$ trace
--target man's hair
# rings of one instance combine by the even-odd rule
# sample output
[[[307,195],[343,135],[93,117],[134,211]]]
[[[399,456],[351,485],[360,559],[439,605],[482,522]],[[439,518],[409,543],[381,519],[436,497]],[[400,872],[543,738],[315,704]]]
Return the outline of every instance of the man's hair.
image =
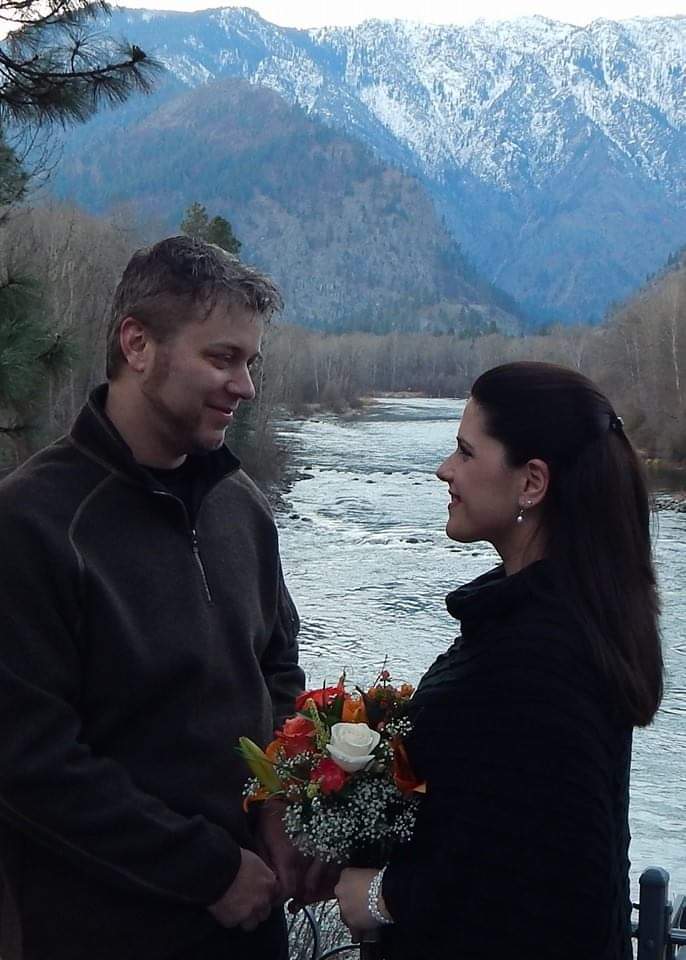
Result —
[[[120,346],[120,328],[125,317],[133,317],[147,329],[157,343],[165,342],[186,324],[207,315],[218,302],[245,307],[268,320],[272,314],[283,306],[280,292],[271,279],[215,245],[185,236],[173,236],[135,252],[126,267],[114,295],[107,335],[106,372],[108,379],[112,379],[126,362]]]

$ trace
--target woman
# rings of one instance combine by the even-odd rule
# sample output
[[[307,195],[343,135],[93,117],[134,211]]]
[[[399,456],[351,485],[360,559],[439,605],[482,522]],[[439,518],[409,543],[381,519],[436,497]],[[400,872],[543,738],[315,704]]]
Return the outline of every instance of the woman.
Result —
[[[632,727],[651,722],[662,695],[662,663],[657,622],[658,609],[649,532],[649,506],[639,461],[610,403],[589,380],[574,371],[548,364],[523,362],[496,367],[476,379],[460,425],[456,451],[437,469],[450,494],[447,535],[460,542],[488,541],[497,549],[503,564],[447,596],[448,611],[461,622],[461,636],[424,676],[412,702],[413,729],[406,746],[416,774],[427,786],[412,841],[398,850],[384,871],[347,869],[336,888],[344,918],[354,930],[383,927],[387,955],[394,960],[494,960],[503,956],[527,960],[627,960],[631,957],[630,934],[628,792]]]

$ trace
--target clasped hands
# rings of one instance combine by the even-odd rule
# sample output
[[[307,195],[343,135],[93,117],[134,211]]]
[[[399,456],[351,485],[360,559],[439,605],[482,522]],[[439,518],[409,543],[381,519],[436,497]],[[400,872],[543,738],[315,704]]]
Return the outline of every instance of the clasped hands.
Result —
[[[340,867],[305,857],[293,845],[286,836],[282,823],[283,803],[277,799],[261,803],[256,815],[255,832],[257,841],[258,853],[241,848],[241,865],[234,881],[222,897],[208,908],[216,920],[224,927],[238,927],[250,932],[266,920],[275,906],[292,898],[296,910],[303,905],[331,898],[340,873]]]

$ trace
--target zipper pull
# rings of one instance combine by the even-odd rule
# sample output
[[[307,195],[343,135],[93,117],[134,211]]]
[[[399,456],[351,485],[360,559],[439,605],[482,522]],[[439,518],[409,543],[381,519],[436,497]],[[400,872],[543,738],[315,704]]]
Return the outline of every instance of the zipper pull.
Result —
[[[191,528],[191,535],[192,551],[201,576],[204,589],[208,602],[212,603],[213,601],[203,560],[200,552],[199,543],[199,539],[195,528]]]

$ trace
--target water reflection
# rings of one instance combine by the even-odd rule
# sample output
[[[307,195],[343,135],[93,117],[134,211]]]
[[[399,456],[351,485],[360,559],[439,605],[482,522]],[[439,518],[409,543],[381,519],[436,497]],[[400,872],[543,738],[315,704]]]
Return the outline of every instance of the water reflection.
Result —
[[[359,683],[373,680],[387,655],[395,676],[415,682],[455,635],[456,626],[443,607],[447,591],[489,569],[498,559],[486,544],[456,544],[446,538],[447,498],[445,486],[434,477],[435,468],[452,449],[463,400],[387,399],[350,421],[326,420],[282,424],[298,465],[309,475],[295,484],[288,496],[289,506],[279,517],[285,570],[302,618],[301,649],[303,665],[312,683],[335,680],[343,667]],[[633,885],[643,867],[659,863],[672,875],[672,887],[686,894],[686,724],[686,514],[661,513],[656,533],[656,558],[662,598],[667,684],[664,706],[653,726],[635,735],[631,801]]]

